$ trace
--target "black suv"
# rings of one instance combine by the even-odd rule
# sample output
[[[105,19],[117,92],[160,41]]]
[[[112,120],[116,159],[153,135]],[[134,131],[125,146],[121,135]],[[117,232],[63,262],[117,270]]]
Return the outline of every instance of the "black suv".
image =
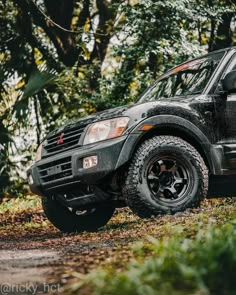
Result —
[[[208,193],[209,176],[232,175],[236,173],[236,48],[228,48],[191,60],[172,69],[162,76],[142,94],[135,104],[107,110],[66,125],[49,133],[38,149],[35,162],[27,172],[31,191],[42,196],[43,207],[47,217],[56,227],[65,232],[95,230],[106,224],[111,217],[116,207],[128,206],[139,216],[143,218],[168,213],[172,214],[189,208],[199,206],[201,201]]]

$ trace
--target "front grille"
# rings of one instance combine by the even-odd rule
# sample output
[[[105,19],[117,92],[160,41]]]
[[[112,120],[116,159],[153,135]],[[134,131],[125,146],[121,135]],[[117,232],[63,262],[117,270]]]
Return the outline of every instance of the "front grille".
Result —
[[[47,153],[46,157],[50,154],[52,154],[75,148],[78,144],[81,136],[86,126],[87,125],[82,125],[84,126],[81,126],[65,129],[61,132],[58,132],[55,134],[47,137],[46,145],[45,143],[44,148],[45,149]]]
[[[71,158],[70,156],[57,160],[53,161],[49,163],[38,166],[39,173],[41,181],[43,184],[51,182],[57,180],[66,180],[66,179],[71,177],[72,175],[72,167]]]

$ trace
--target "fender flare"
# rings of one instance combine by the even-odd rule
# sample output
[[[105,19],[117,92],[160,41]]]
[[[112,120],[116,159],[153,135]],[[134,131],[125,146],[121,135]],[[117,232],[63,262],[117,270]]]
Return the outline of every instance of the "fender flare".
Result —
[[[158,135],[158,130],[171,129],[175,130],[182,134],[191,138],[196,142],[197,142],[204,154],[206,159],[209,166],[209,170],[214,174],[220,174],[221,168],[221,153],[219,149],[214,148],[214,147],[207,137],[198,127],[188,120],[184,119],[184,118],[172,115],[159,115],[147,118],[139,122],[133,129],[128,136],[123,146],[117,163],[116,168],[118,168],[130,160],[139,143],[142,141],[143,137],[154,130],[154,134]],[[141,126],[145,124],[150,124],[155,126],[151,130],[145,131],[140,130]],[[168,135],[168,132],[165,134]],[[170,135],[174,135],[173,133]]]

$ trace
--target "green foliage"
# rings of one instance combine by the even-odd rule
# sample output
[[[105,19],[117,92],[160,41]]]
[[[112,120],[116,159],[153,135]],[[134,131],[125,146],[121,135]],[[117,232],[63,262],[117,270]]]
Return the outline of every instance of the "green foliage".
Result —
[[[22,99],[23,99],[34,96],[35,95],[47,87],[56,77],[55,72],[51,72],[46,70],[40,71],[37,69],[33,72],[32,72],[26,85],[23,91]]]
[[[87,275],[79,276],[80,280],[79,283],[72,285],[71,291],[78,291],[78,295],[84,288],[89,288],[91,294],[115,295],[118,294],[147,294],[151,295],[158,294],[164,295],[173,294],[222,294],[233,295],[236,291],[235,275],[236,269],[236,223],[230,223],[218,228],[209,226],[208,230],[204,231],[200,229],[195,239],[183,239],[179,237],[174,237],[160,241],[150,237],[148,243],[136,245],[137,256],[136,260],[128,264],[127,269],[118,273],[116,269],[103,269],[96,270]],[[150,257],[146,258],[148,252]]]
[[[221,48],[235,44],[235,32],[232,32],[231,25],[235,17],[235,5],[233,1],[211,0],[200,1],[188,0],[169,0],[165,1],[157,0],[119,0],[79,1],[68,0],[55,3],[49,0],[38,1],[24,0],[5,0],[0,3],[0,115],[4,125],[14,137],[28,135],[28,140],[17,145],[18,155],[25,155],[24,165],[30,160],[35,149],[47,132],[69,120],[76,120],[80,117],[88,114],[135,101],[141,92],[166,70],[187,59],[217,48]],[[7,144],[8,153],[12,154],[10,149],[11,144]]]

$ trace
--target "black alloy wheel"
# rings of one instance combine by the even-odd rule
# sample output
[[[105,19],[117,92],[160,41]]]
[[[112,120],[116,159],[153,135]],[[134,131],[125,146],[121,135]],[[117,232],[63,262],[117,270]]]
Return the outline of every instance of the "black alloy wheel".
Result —
[[[208,170],[201,156],[195,148],[181,138],[170,136],[155,136],[142,144],[136,152],[130,165],[128,175],[126,179],[125,187],[123,192],[125,196],[128,205],[135,213],[144,218],[160,214],[170,213],[172,214],[190,208],[199,206],[202,199],[207,195],[208,185]]]

